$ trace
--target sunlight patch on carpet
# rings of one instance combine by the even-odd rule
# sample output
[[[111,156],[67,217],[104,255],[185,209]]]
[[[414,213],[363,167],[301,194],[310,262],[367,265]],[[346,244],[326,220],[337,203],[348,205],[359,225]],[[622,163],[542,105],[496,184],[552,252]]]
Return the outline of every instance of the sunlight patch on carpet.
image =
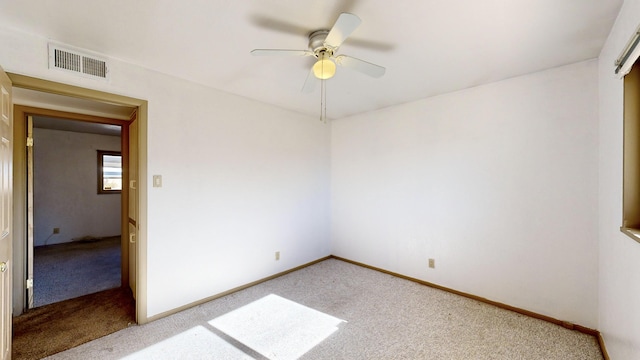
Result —
[[[188,354],[189,358],[194,359],[208,359],[213,358],[217,359],[240,360],[254,359],[227,342],[203,326],[197,326],[123,358],[128,360],[139,359],[152,359],[185,358],[180,354]]]
[[[338,325],[345,321],[273,294],[271,294],[210,321],[209,324],[262,355],[271,360],[280,359],[297,359],[338,330]]]

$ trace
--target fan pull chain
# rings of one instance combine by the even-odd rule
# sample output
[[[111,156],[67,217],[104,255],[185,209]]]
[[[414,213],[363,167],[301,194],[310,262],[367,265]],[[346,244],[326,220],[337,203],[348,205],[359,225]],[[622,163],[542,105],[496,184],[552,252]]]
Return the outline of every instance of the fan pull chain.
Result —
[[[323,119],[323,102],[324,84],[324,80],[320,80],[321,85],[320,108],[320,119],[319,119],[322,123]]]
[[[326,123],[326,89],[325,80],[321,80],[321,91],[320,112],[320,121]]]
[[[325,84],[324,95],[324,123],[328,122],[327,121],[327,108],[326,91],[326,86]]]

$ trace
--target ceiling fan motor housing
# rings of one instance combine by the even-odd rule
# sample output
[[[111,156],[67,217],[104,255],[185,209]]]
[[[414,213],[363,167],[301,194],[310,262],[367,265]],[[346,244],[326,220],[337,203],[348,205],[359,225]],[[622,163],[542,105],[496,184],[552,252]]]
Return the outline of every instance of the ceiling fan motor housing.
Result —
[[[325,53],[329,56],[333,56],[333,50],[325,45],[325,41],[328,34],[329,34],[329,30],[319,30],[312,32],[309,36],[309,47],[315,54],[317,58],[321,52]]]

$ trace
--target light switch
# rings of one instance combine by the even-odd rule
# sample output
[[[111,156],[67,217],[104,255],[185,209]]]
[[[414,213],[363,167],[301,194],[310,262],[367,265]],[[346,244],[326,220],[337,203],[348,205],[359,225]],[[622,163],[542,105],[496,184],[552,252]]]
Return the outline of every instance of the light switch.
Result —
[[[153,187],[162,187],[162,176],[160,175],[153,175]]]

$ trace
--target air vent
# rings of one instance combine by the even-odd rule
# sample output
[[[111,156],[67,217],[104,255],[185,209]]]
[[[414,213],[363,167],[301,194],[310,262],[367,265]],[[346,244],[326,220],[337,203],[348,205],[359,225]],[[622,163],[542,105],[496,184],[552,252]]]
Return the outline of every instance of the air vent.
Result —
[[[108,70],[107,61],[105,58],[66,46],[50,43],[49,46],[49,68],[63,70],[87,77],[103,79],[108,81]]]

